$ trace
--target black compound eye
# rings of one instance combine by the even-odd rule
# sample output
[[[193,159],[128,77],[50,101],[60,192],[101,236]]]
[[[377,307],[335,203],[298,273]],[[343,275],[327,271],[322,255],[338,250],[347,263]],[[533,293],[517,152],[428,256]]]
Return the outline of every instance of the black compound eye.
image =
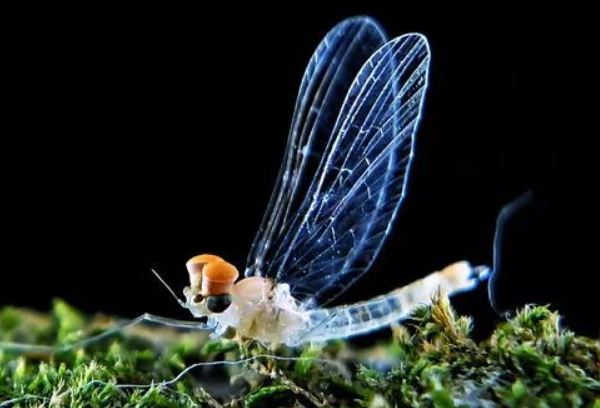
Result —
[[[196,303],[196,304],[201,302],[204,298],[202,294],[198,294],[193,298],[193,302]]]
[[[231,305],[232,301],[230,294],[222,294],[220,295],[216,295],[208,296],[206,304],[208,310],[214,313],[220,313],[224,311]]]

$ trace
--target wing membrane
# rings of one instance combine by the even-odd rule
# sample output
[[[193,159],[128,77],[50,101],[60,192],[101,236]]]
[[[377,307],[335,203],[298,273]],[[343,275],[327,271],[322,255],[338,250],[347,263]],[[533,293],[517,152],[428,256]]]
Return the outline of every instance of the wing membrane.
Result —
[[[280,245],[290,226],[290,215],[297,211],[313,178],[328,143],[345,96],[360,68],[373,52],[386,42],[386,36],[378,24],[368,17],[356,17],[344,21],[329,32],[317,48],[308,65],[301,84],[285,154],[279,176],[266,212],[248,257],[246,276],[271,274],[273,253]]]
[[[277,266],[276,279],[290,284],[295,294],[300,297],[313,299],[320,303],[330,302],[368,270],[379,251],[392,224],[405,192],[407,174],[412,156],[413,143],[426,87],[429,62],[429,47],[424,37],[417,34],[409,34],[391,41],[375,53],[362,69],[351,88],[334,130],[335,140],[319,170],[319,178],[310,188],[308,197],[293,223],[273,262]]]
[[[376,44],[383,42],[383,37],[368,28],[377,27],[371,20],[351,20],[341,24],[328,35],[313,55],[302,84],[286,153],[277,186],[250,255],[247,275],[259,274],[289,284],[296,298],[323,304],[332,301],[369,269],[383,244],[405,194],[407,176],[411,161],[415,134],[420,117],[426,87],[430,56],[428,43],[421,34],[409,34],[396,38],[373,51]],[[366,61],[349,86],[350,62],[355,63]],[[360,42],[369,39],[366,46]]]

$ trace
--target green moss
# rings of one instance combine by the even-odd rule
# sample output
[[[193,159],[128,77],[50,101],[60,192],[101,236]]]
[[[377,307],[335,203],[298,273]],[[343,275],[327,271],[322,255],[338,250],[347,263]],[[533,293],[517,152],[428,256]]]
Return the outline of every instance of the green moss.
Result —
[[[436,298],[432,308],[424,307],[416,311],[410,324],[394,327],[392,340],[365,350],[354,349],[341,341],[295,350],[284,348],[275,351],[276,359],[264,357],[271,352],[252,342],[239,343],[232,340],[210,341],[204,333],[183,333],[155,326],[139,326],[83,349],[65,350],[50,354],[38,350],[16,352],[9,349],[0,350],[0,407],[255,407],[462,407],[466,406],[547,407],[581,407],[600,408],[600,343],[560,328],[558,315],[545,307],[527,307],[511,320],[501,323],[487,341],[477,342],[470,337],[471,322],[468,318],[456,316],[445,297]],[[53,312],[47,315],[9,307],[0,310],[0,341],[42,344],[58,346],[69,344],[111,327],[113,319],[101,316],[89,318],[62,301],[55,301]],[[183,370],[197,363],[225,360],[245,359],[243,363],[231,365],[214,364],[196,367],[177,381],[171,381]]]

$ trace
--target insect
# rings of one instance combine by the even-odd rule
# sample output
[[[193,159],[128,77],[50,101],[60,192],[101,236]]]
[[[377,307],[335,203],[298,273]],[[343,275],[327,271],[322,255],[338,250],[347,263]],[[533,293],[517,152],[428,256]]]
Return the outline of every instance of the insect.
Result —
[[[374,330],[405,318],[416,306],[428,302],[439,289],[451,294],[470,289],[488,276],[490,269],[484,266],[472,268],[467,262],[459,262],[410,285],[364,302],[328,308],[324,307],[344,291],[369,269],[382,246],[405,195],[416,133],[425,96],[430,59],[430,49],[426,38],[420,34],[407,34],[389,41],[378,24],[370,18],[359,17],[343,21],[329,32],[312,56],[301,84],[285,154],[277,183],[262,223],[249,255],[244,278],[236,282],[239,274],[234,266],[213,255],[202,255],[192,258],[187,264],[191,284],[185,290],[184,306],[196,317],[208,317],[208,324],[218,337],[231,327],[240,335],[266,343],[291,345],[351,336]]]
[[[191,284],[184,289],[185,300],[177,300],[196,317],[206,320],[185,322],[146,314],[128,323],[151,321],[179,327],[213,331],[213,336],[221,336],[230,328],[240,336],[253,339],[268,345],[285,344],[291,346],[353,336],[373,331],[405,318],[419,305],[428,303],[438,290],[453,294],[472,289],[489,276],[491,269],[485,266],[472,267],[467,261],[458,262],[413,283],[372,299],[353,304],[331,307],[327,306],[370,269],[390,231],[399,208],[406,195],[417,129],[421,116],[428,79],[430,48],[426,37],[416,33],[406,34],[389,41],[378,23],[367,17],[355,17],[341,22],[328,33],[317,48],[309,62],[301,84],[281,169],[263,220],[250,251],[243,279],[235,266],[214,255],[195,256],[187,264]]]

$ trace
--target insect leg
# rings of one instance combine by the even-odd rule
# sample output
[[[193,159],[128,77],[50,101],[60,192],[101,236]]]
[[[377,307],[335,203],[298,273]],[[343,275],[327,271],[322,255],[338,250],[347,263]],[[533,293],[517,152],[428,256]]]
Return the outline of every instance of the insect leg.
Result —
[[[215,326],[200,322],[179,320],[146,313],[131,320],[122,322],[117,324],[113,327],[99,334],[68,345],[50,346],[6,342],[0,344],[0,350],[4,350],[20,352],[27,352],[48,354],[55,352],[68,351],[79,348],[82,348],[121,332],[140,323],[146,322],[158,324],[174,328],[192,330],[208,331],[212,330]]]

